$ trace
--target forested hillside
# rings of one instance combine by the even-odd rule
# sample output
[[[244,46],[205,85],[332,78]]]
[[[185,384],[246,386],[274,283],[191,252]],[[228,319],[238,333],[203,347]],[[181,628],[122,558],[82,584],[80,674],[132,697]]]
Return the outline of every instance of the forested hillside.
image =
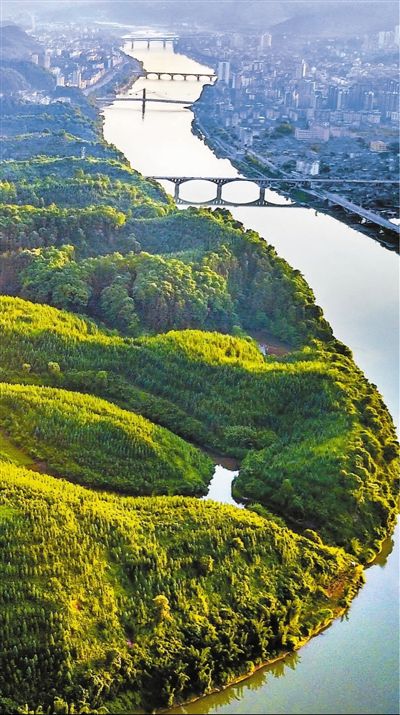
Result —
[[[285,358],[263,357],[254,342],[219,334],[196,331],[176,331],[150,338],[126,339],[106,334],[94,325],[55,310],[10,298],[1,298],[0,303],[0,336],[5,348],[0,357],[0,378],[8,380],[44,383],[74,390],[91,391],[139,413],[179,434],[183,438],[237,457],[247,456],[235,486],[237,495],[264,503],[297,527],[317,529],[325,539],[368,560],[378,548],[396,512],[395,494],[397,474],[396,441],[392,422],[376,390],[368,384],[349,356],[338,353],[335,347],[346,352],[339,344],[328,347],[318,341]],[[19,431],[24,438],[23,418]],[[98,457],[99,470],[103,461]]]
[[[62,703],[90,703],[90,710],[108,702],[111,713],[140,706],[147,711],[223,684],[283,650],[291,650],[347,604],[360,578],[361,572],[342,551],[316,544],[251,513],[226,506],[184,498],[136,499],[99,495],[61,481],[4,464],[0,469],[0,520],[3,558],[1,568],[0,601],[3,620],[0,677],[2,713],[13,703],[56,704],[60,713]]]
[[[335,339],[303,276],[278,257],[274,249],[253,231],[246,231],[226,210],[192,209],[180,212],[161,187],[131,169],[120,151],[104,142],[98,110],[76,89],[67,102],[36,106],[3,97],[4,159],[0,168],[0,577],[0,711],[5,712],[128,712],[165,707],[222,686],[272,657],[296,648],[347,606],[362,580],[362,568],[377,552],[392,527],[396,511],[398,448],[392,420],[377,390],[355,365],[350,350]],[[232,489],[248,509],[238,509],[192,498],[206,494],[213,467],[205,449],[240,459],[240,471]],[[262,354],[257,341],[281,345],[280,356]]]

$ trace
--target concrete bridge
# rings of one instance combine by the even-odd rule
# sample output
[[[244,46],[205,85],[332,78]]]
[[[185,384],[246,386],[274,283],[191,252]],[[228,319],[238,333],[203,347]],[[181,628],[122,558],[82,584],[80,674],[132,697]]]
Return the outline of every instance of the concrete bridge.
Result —
[[[315,187],[326,189],[333,184],[367,184],[371,185],[386,184],[399,184],[395,181],[380,180],[347,180],[311,178],[260,178],[224,177],[191,177],[153,176],[147,178],[159,181],[171,181],[174,185],[174,198],[177,204],[196,205],[203,205],[261,207],[292,208],[308,206],[307,204],[295,199],[281,203],[266,198],[265,194],[266,190],[279,191],[285,187],[292,189],[297,187],[306,191]],[[359,216],[367,223],[377,226],[393,234],[400,235],[400,227],[377,213],[355,204],[337,194],[324,190],[312,193],[322,201],[321,211],[330,207],[339,206],[350,214]],[[180,193],[180,187],[186,183],[199,180],[207,181],[216,185],[216,195],[212,200],[192,201],[181,198]],[[222,197],[223,186],[237,182],[250,183],[259,187],[259,194],[257,199],[248,202],[228,201]]]
[[[158,181],[171,181],[174,185],[174,199],[178,204],[195,205],[240,206],[261,206],[293,208],[301,206],[300,202],[292,201],[286,201],[281,203],[268,200],[265,196],[266,189],[271,189],[276,180],[266,179],[249,179],[237,177],[182,177],[160,176],[146,177]],[[207,181],[216,185],[216,195],[212,200],[195,201],[183,199],[180,195],[180,187],[186,183],[199,180],[203,181]],[[259,194],[258,198],[252,201],[244,202],[231,201],[223,199],[222,192],[224,186],[236,182],[243,182],[255,184],[259,187]]]
[[[166,47],[168,42],[175,42],[178,38],[178,36],[170,35],[163,36],[128,36],[124,38],[126,42],[131,43],[131,49],[134,49],[135,43],[139,42],[146,43],[148,50],[152,43],[162,43],[164,49]]]
[[[176,80],[180,79],[187,80],[193,79],[194,80],[200,81],[203,79],[216,79],[218,75],[206,73],[188,73],[165,71],[159,71],[149,70],[144,72],[144,77],[148,79],[154,79],[161,80],[167,78],[171,80]]]

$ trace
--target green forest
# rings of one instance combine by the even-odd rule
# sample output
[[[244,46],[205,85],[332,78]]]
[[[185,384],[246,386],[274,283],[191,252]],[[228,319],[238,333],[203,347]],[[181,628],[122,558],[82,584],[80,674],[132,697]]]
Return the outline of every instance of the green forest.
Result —
[[[76,90],[69,103],[55,102],[45,106],[0,98],[5,139],[0,174],[0,711],[6,713],[114,713],[162,709],[221,687],[267,661],[294,650],[345,611],[363,581],[363,567],[374,558],[394,524],[398,494],[398,445],[392,419],[379,393],[355,364],[350,350],[336,339],[301,272],[290,267],[262,237],[238,223],[226,209],[178,209],[160,186],[132,169],[122,154],[103,140],[101,119],[94,105]],[[237,459],[240,464],[232,493],[245,509],[204,500],[214,469],[211,452]],[[279,354],[262,354],[257,341],[280,345]]]

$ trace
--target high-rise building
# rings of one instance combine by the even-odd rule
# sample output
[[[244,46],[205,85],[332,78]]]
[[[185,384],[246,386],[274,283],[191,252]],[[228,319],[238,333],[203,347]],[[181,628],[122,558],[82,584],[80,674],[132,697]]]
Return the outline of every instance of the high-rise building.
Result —
[[[35,53],[31,55],[31,62],[34,64],[38,65],[39,63],[39,55]]]
[[[380,31],[378,34],[378,46],[379,48],[383,48],[389,45],[392,45],[395,41],[395,33],[391,32],[384,31]]]
[[[304,59],[296,65],[295,74],[296,79],[301,79],[305,77],[307,73],[307,65]]]
[[[331,85],[328,91],[328,108],[335,111],[345,109],[348,107],[349,97],[349,90],[339,87]]]
[[[395,27],[394,36],[394,41],[396,45],[400,45],[400,25],[396,25]]]
[[[242,49],[244,44],[244,36],[239,33],[233,33],[231,40],[231,47],[238,49]]]
[[[363,109],[367,111],[371,111],[373,109],[374,105],[374,101],[375,95],[373,91],[369,91],[364,93],[364,98]]]
[[[43,61],[43,67],[46,69],[50,69],[51,61],[51,54],[50,50],[46,50],[44,54]]]
[[[269,33],[265,33],[261,35],[259,45],[259,49],[261,50],[265,50],[271,47],[272,45],[272,35]]]
[[[79,68],[77,69],[75,69],[72,74],[72,86],[80,87],[81,81],[81,72]]]
[[[349,91],[349,99],[348,106],[350,109],[359,110],[363,108],[364,99],[364,95],[367,90],[365,85],[359,83],[352,86]]]
[[[230,75],[230,62],[228,61],[221,61],[218,65],[218,80],[227,84],[229,83]]]

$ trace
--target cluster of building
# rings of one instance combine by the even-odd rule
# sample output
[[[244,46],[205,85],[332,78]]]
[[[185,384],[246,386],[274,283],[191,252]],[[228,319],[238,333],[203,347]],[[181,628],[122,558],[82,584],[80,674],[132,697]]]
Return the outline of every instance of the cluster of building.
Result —
[[[211,37],[187,38],[179,41],[179,49],[197,59],[216,68],[219,80],[213,89],[204,95],[198,109],[198,117],[204,129],[210,128],[220,141],[231,147],[231,156],[239,157],[250,153],[286,175],[322,175],[326,178],[345,177],[355,179],[376,178],[388,180],[396,179],[398,162],[399,83],[398,70],[399,26],[392,31],[356,38],[322,40],[289,36],[225,34]],[[351,188],[353,200],[361,201],[360,187]]]
[[[118,46],[118,42],[106,37],[97,30],[75,30],[61,34],[46,33],[38,38],[46,48],[42,54],[32,54],[31,58],[32,62],[43,67],[51,72],[55,77],[57,86],[70,86],[85,89],[92,87],[102,80],[112,70],[119,67],[124,61],[124,56]]]
[[[220,47],[231,58],[218,61],[219,100],[224,106],[224,123],[226,127],[246,124],[256,129],[260,126],[270,127],[285,120],[294,126],[295,138],[300,141],[327,141],[331,138],[346,137],[354,130],[372,128],[373,135],[377,126],[397,127],[399,119],[399,83],[396,62],[373,64],[362,57],[366,52],[350,52],[348,59],[345,52],[340,52],[340,68],[335,57],[334,47],[328,45],[326,56],[314,57],[311,61],[283,54],[282,48],[275,52],[272,47],[272,37],[268,33],[266,41],[264,34],[249,57],[249,44],[242,51]],[[260,50],[266,51],[265,56],[260,56]],[[253,56],[258,48],[258,57]]]

